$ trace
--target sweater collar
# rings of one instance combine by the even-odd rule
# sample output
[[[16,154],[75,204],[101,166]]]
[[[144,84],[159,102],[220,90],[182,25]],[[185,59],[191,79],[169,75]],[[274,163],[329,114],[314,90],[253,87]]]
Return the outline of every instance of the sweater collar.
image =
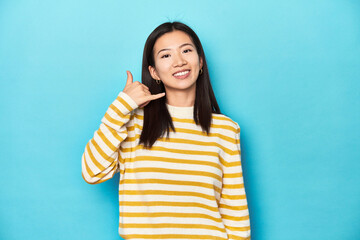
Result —
[[[166,105],[171,117],[186,118],[193,118],[193,114],[194,106],[187,107],[183,107],[173,106],[166,103]]]

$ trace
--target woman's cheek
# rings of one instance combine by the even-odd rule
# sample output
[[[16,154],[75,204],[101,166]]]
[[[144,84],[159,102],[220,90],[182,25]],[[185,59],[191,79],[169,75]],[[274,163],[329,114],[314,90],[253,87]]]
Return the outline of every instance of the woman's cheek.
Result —
[[[189,61],[188,59],[189,63],[194,64],[198,64],[199,62],[198,56],[196,54],[192,54],[194,55],[189,56]]]

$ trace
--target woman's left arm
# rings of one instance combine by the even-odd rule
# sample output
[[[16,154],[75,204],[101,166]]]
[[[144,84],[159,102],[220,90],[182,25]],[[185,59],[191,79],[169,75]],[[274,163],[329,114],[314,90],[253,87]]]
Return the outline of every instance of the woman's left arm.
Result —
[[[236,122],[236,132],[233,137],[234,142],[232,143],[231,154],[224,154],[223,161],[224,159],[223,168],[223,184],[219,208],[224,225],[225,225],[229,240],[250,240],[250,221],[246,195],[243,178],[241,162],[240,137],[240,127]]]

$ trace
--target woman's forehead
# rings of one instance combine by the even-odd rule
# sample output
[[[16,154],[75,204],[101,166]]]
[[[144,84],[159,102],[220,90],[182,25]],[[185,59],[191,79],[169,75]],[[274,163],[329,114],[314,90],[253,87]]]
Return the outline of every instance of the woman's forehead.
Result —
[[[189,35],[182,31],[178,30],[166,33],[157,39],[155,43],[154,48],[155,52],[165,48],[166,49],[175,49],[180,47],[186,43],[188,43],[194,46],[194,45]]]

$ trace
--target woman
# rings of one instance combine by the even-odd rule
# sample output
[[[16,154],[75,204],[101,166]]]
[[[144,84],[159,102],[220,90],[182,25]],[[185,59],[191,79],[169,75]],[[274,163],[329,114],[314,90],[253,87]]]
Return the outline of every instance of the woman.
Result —
[[[221,114],[211,86],[204,52],[199,39],[192,29],[180,22],[167,22],[159,26],[149,35],[144,48],[142,72],[142,83],[133,81],[132,74],[128,71],[126,86],[110,106],[101,121],[100,127],[86,146],[82,159],[82,174],[85,181],[92,184],[101,183],[111,178],[116,172],[120,172],[119,193],[119,206],[120,210],[119,235],[126,239],[250,239],[250,224],[240,158],[240,129],[238,124],[225,115]]]

